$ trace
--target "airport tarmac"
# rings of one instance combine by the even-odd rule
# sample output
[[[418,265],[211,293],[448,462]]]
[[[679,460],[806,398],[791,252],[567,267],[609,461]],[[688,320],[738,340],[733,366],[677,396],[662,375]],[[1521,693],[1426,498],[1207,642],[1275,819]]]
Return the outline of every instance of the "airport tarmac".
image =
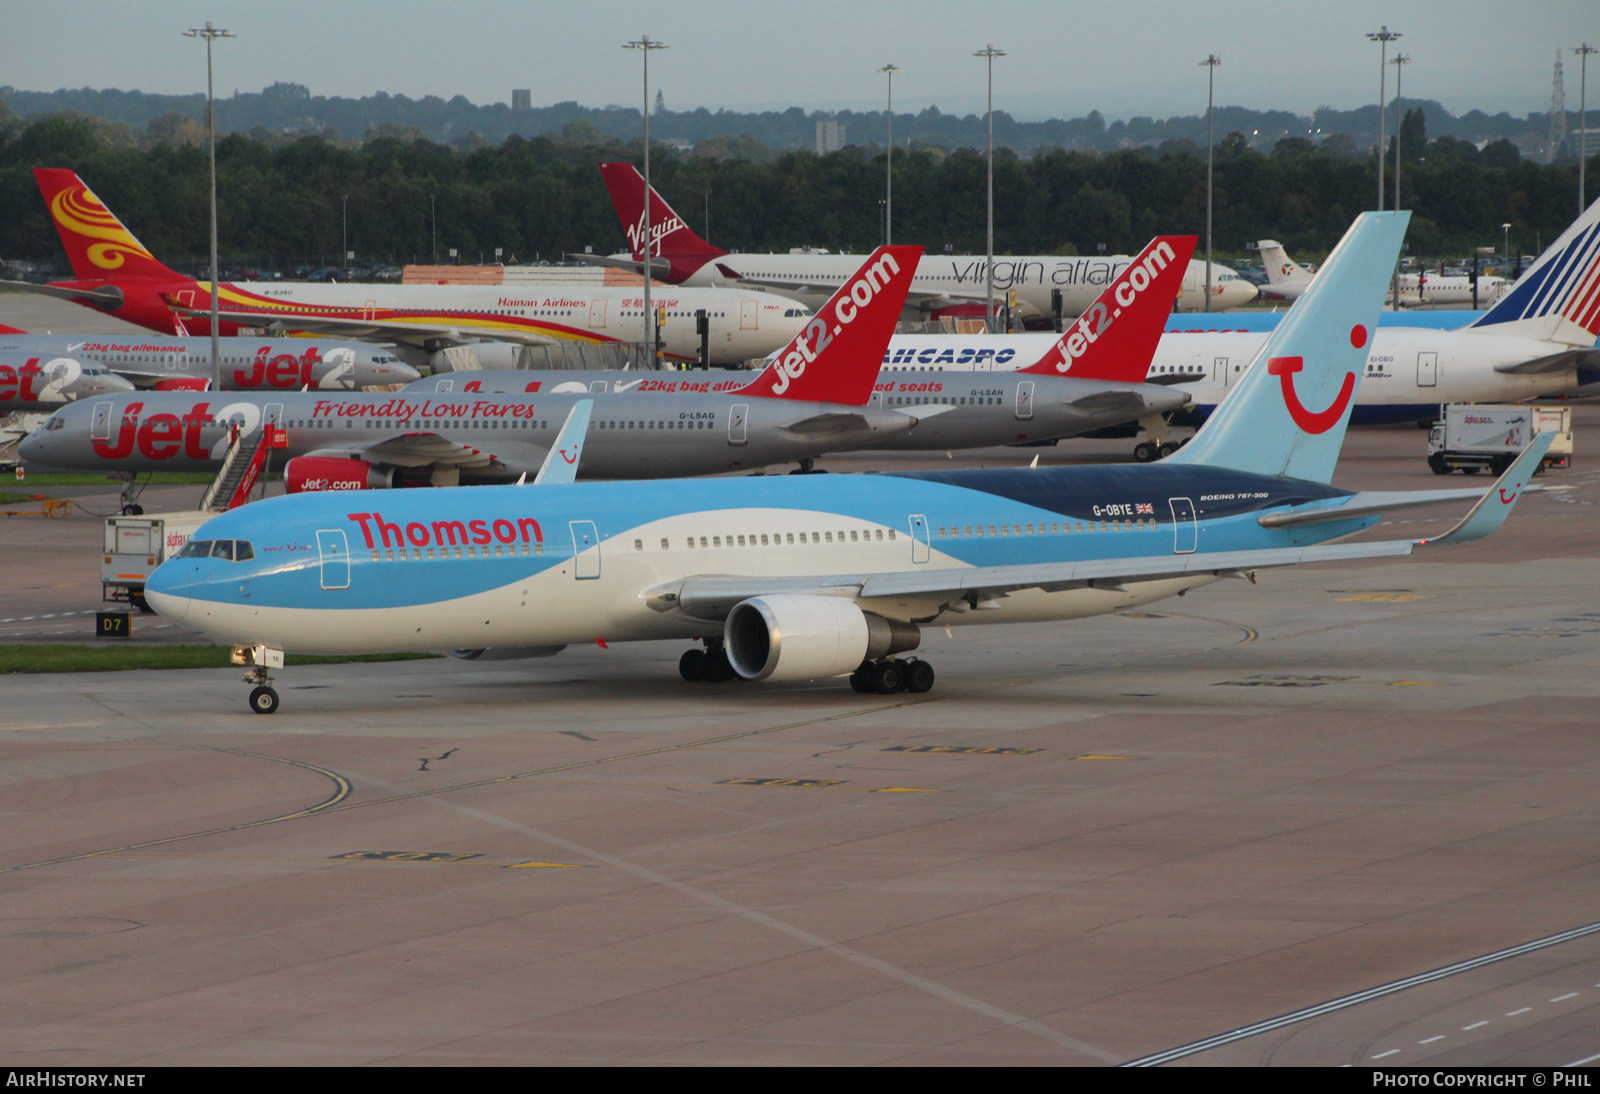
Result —
[[[1266,571],[1129,613],[1071,623],[923,632],[940,681],[928,696],[860,696],[840,685],[685,685],[675,674],[680,644],[592,646],[526,662],[427,661],[292,668],[279,674],[280,714],[250,715],[237,669],[6,677],[0,687],[0,1051],[13,1065],[702,1063],[1112,1064],[1161,1057],[1172,1064],[1565,1065],[1600,1055],[1600,939],[1596,703],[1600,698],[1600,474],[1583,461],[1600,412],[1579,411],[1577,467],[1551,473],[1495,537],[1398,561]],[[0,614],[95,606],[98,521],[0,521]],[[1485,484],[1427,473],[1420,430],[1352,432],[1338,481],[1373,489]],[[1042,462],[1112,458],[1121,441],[1038,450]],[[1383,536],[1427,536],[1453,518],[1429,512],[1379,527]],[[912,466],[910,458],[850,456],[835,469]],[[935,464],[1027,460],[1030,451],[1003,450]],[[0,624],[3,642],[60,640]]]

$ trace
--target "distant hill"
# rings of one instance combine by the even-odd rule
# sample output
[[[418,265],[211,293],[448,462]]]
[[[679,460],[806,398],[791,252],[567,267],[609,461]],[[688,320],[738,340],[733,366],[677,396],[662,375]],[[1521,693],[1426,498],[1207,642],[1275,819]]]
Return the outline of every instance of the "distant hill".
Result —
[[[642,116],[637,108],[587,107],[572,101],[518,111],[503,103],[474,104],[462,96],[411,98],[379,92],[361,99],[317,96],[300,84],[277,83],[259,92],[243,93],[217,100],[219,132],[262,136],[316,133],[360,140],[369,134],[419,137],[440,143],[499,143],[508,137],[565,134],[635,140],[642,136]],[[831,116],[845,126],[850,143],[870,148],[881,138],[883,113],[842,111],[831,114],[792,107],[786,110],[751,113],[724,110],[660,111],[652,115],[652,138],[696,145],[717,138],[749,138],[775,152],[815,148],[817,121]],[[1206,121],[1204,114],[1107,122],[1097,110],[1079,118],[1021,123],[1002,111],[995,115],[995,142],[1025,155],[1044,148],[1104,152],[1176,142],[1205,143]],[[81,89],[38,92],[3,86],[0,91],[4,106],[21,118],[70,112],[124,124],[139,132],[155,123],[166,132],[180,118],[203,122],[204,95],[152,95],[137,91]],[[1216,110],[1215,134],[1238,133],[1263,152],[1283,137],[1306,137],[1318,142],[1340,133],[1351,138],[1353,152],[1376,144],[1378,117],[1376,105],[1345,111],[1322,107],[1311,115],[1229,106]],[[1541,154],[1549,116],[1538,112],[1523,118],[1472,111],[1458,117],[1434,101],[1406,101],[1407,108],[1421,108],[1429,136],[1449,136],[1479,144],[1509,137],[1527,154]],[[914,114],[895,115],[896,141],[946,149],[983,146],[987,134],[983,116],[946,114],[933,106]]]

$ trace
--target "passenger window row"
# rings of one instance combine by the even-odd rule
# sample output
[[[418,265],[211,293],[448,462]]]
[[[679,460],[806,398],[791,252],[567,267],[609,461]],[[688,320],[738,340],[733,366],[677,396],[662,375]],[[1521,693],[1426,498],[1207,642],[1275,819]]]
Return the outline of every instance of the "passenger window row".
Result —
[[[861,530],[789,533],[695,536],[685,537],[686,549],[707,549],[740,547],[796,545],[798,536],[798,544],[843,544],[847,542],[895,542],[898,536],[894,529],[877,528]],[[660,549],[671,550],[669,538],[663,537],[660,541]],[[644,551],[643,539],[634,539],[635,551]]]
[[[420,547],[410,546],[375,548],[371,549],[372,561],[415,561],[472,558],[482,559],[538,555],[544,555],[543,542],[515,544],[494,544],[491,552],[491,545],[462,544]]]
[[[964,525],[937,528],[937,538],[973,538],[1015,536],[1056,535],[1077,533],[1114,532],[1141,530],[1156,530],[1157,524],[1154,519],[1098,521],[1098,530],[1094,520],[1053,522],[1047,526],[1041,522],[1037,524]]]
[[[598,421],[593,423],[594,427],[600,429],[698,429],[711,428],[714,423],[708,420],[698,420],[632,421]]]

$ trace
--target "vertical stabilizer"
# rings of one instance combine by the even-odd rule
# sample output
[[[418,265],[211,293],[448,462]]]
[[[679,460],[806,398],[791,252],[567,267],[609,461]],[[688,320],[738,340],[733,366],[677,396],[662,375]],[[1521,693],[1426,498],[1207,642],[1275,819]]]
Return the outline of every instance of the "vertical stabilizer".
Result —
[[[1386,290],[1410,217],[1410,212],[1365,213],[1358,217],[1310,285],[1281,321],[1241,380],[1190,443],[1168,458],[1168,462],[1222,467],[1327,483],[1331,480]]]
[[[1600,200],[1596,201],[1562,234],[1488,311],[1465,329],[1580,346],[1594,346],[1600,327]]]
[[[680,283],[707,263],[728,253],[711,245],[699,237],[654,189],[650,187],[650,237],[648,249],[652,257],[667,259],[672,270],[662,279],[674,284]],[[611,197],[630,252],[637,259],[643,259],[646,251],[645,228],[645,181],[631,163],[602,163],[600,168]]]
[[[1198,236],[1157,237],[1141,252],[1062,335],[1041,360],[1022,372],[1134,383],[1143,383],[1173,308]]]
[[[826,402],[862,406],[868,402],[924,249],[919,246],[880,246],[828,301],[800,332],[741,393],[752,396]]]
[[[138,278],[184,281],[189,280],[158,261],[70,169],[35,168],[34,174],[66,250],[76,279],[83,281],[113,281]]]
[[[1260,240],[1257,245],[1269,286],[1305,286],[1312,280],[1313,273],[1297,263],[1288,256],[1282,244],[1275,240]]]

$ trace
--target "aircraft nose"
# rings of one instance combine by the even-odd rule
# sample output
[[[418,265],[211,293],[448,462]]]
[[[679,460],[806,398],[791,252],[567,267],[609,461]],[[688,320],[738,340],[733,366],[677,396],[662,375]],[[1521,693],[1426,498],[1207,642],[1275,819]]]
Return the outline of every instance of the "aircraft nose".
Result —
[[[174,559],[163,563],[150,574],[145,584],[145,599],[149,606],[160,615],[175,621],[183,620],[192,602],[189,595],[190,573],[194,565],[186,560]]]
[[[18,448],[18,454],[25,462],[48,464],[46,457],[48,445],[41,429],[30,434],[21,441]]]

